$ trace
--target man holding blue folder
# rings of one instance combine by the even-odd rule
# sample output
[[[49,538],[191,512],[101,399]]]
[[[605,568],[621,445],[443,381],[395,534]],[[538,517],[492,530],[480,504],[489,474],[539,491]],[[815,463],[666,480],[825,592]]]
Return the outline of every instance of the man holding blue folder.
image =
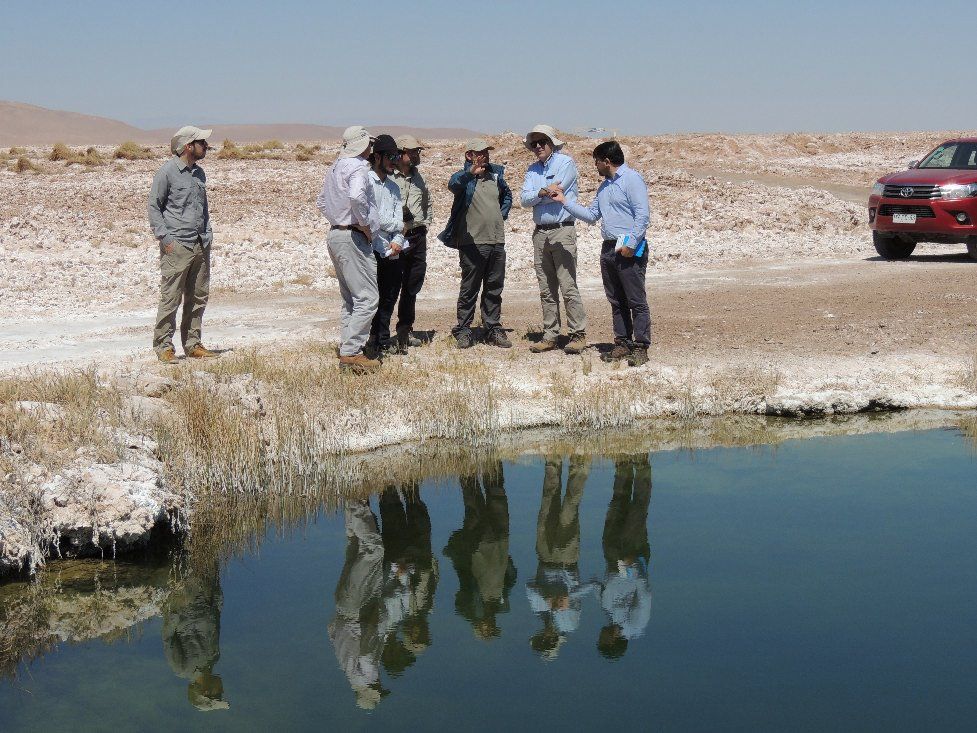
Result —
[[[591,224],[601,219],[603,242],[600,261],[603,286],[612,311],[615,346],[604,358],[608,361],[626,359],[631,366],[647,363],[651,332],[651,321],[645,285],[648,256],[645,235],[650,216],[647,187],[641,175],[626,165],[623,152],[618,142],[612,140],[600,144],[592,151],[596,170],[604,179],[590,208],[568,202],[562,191],[557,190],[551,195],[574,217]]]

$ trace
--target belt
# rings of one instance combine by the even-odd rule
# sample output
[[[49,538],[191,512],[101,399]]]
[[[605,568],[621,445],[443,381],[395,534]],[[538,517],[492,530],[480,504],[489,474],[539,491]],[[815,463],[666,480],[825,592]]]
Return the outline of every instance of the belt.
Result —
[[[552,230],[568,226],[574,226],[575,223],[573,219],[569,219],[562,222],[551,224],[537,224],[535,229],[544,230]]]
[[[357,229],[357,227],[352,225],[332,225],[331,228],[333,230],[343,230],[345,231]]]

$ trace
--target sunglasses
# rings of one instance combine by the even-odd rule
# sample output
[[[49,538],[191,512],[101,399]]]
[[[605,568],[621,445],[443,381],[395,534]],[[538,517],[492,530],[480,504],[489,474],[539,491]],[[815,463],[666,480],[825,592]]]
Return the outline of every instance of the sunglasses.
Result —
[[[530,146],[534,148],[540,147],[545,147],[548,141],[545,139],[530,140]]]
[[[396,160],[401,157],[401,151],[394,151],[392,152],[387,152],[383,154],[387,159]]]

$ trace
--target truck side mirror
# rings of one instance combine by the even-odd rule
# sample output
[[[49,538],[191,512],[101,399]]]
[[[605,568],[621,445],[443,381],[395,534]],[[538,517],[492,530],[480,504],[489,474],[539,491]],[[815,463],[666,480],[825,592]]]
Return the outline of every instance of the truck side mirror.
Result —
[[[918,168],[919,163],[918,159],[910,162],[908,167],[909,169],[913,169]]]

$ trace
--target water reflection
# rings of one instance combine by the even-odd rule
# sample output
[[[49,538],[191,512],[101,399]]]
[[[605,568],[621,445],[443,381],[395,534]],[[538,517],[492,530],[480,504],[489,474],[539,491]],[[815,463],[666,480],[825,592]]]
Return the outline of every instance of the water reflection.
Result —
[[[432,609],[438,580],[438,566],[431,549],[431,520],[416,483],[408,483],[398,489],[392,485],[385,488],[378,500],[380,523],[367,500],[352,502],[345,509],[346,557],[336,590],[336,616],[327,629],[337,658],[355,695],[357,706],[372,710],[389,692],[380,681],[381,666],[393,678],[402,674],[431,643],[428,616]]]
[[[170,667],[179,677],[189,680],[188,699],[195,708],[202,710],[228,709],[229,705],[225,700],[222,679],[212,671],[220,658],[220,626],[223,601],[217,562],[203,568],[192,568],[171,590],[162,610],[162,634],[164,653]]]
[[[527,584],[527,595],[531,609],[543,623],[543,628],[531,637],[530,642],[533,649],[547,659],[555,659],[568,634],[576,631],[580,623],[583,598],[597,586],[595,582],[581,583],[579,566],[580,548],[580,528],[579,509],[590,468],[590,457],[575,455],[570,458],[565,494],[562,487],[563,456],[548,456],[545,463],[541,504],[537,520],[536,547],[538,562],[535,578]]]
[[[460,480],[464,510],[463,526],[451,535],[443,552],[450,558],[458,577],[459,588],[455,597],[455,610],[471,623],[475,635],[482,640],[488,640],[501,636],[501,630],[496,620],[497,614],[509,612],[509,594],[516,581],[517,572],[509,552],[509,523],[508,500],[505,492],[502,463],[498,460],[477,474],[462,476]]]
[[[598,650],[605,658],[614,659],[621,657],[627,650],[629,640],[636,638],[642,634],[650,619],[651,594],[648,576],[648,565],[650,558],[647,523],[652,484],[650,463],[647,455],[622,457],[616,460],[613,493],[607,512],[602,539],[606,570],[600,593],[601,604],[609,623],[602,628],[598,640]]]

